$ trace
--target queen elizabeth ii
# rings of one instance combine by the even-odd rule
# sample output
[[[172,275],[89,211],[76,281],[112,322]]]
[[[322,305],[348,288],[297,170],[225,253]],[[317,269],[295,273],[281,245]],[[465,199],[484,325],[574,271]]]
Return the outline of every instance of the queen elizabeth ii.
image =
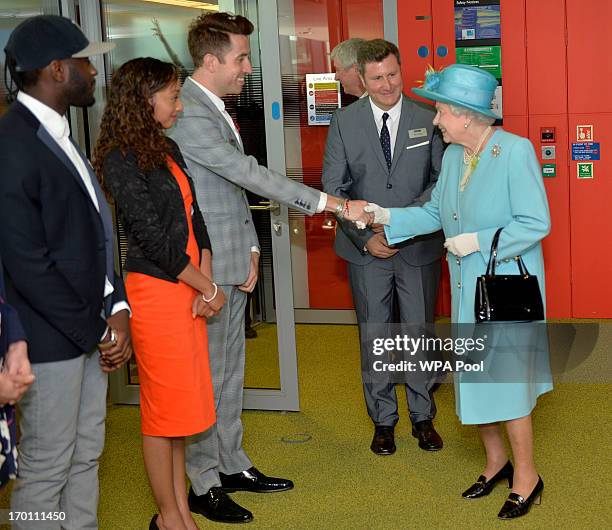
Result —
[[[498,82],[491,74],[475,67],[453,64],[440,72],[428,71],[422,87],[412,89],[418,95],[434,101],[437,112],[433,123],[438,126],[449,146],[444,155],[440,176],[429,202],[420,207],[386,209],[371,203],[363,208],[374,216],[373,222],[383,224],[388,243],[395,244],[413,237],[443,229],[451,280],[452,322],[462,324],[475,323],[474,302],[477,277],[485,273],[495,232],[502,228],[497,254],[498,274],[516,274],[514,257],[521,256],[530,273],[538,278],[541,295],[545,300],[544,269],[541,241],[550,232],[550,215],[538,160],[529,140],[492,126],[498,116],[490,109]],[[539,503],[544,484],[536,469],[533,456],[533,434],[531,414],[539,396],[553,388],[547,358],[545,365],[521,372],[521,377],[502,382],[477,382],[461,373],[455,379],[456,411],[463,424],[477,424],[486,454],[486,464],[478,480],[463,493],[463,498],[474,499],[488,495],[496,483],[505,479],[513,490],[497,515],[507,520],[526,514],[533,503]],[[508,457],[503,436],[503,424],[510,440],[514,466]],[[352,204],[356,218],[361,212],[355,211],[363,205]]]

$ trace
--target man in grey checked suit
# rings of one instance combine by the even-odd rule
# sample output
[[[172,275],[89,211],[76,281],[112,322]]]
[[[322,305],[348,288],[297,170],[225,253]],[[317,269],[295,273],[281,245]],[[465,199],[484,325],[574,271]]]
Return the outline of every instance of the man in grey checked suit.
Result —
[[[208,321],[209,352],[216,404],[217,425],[191,440],[186,449],[187,472],[193,485],[189,495],[190,509],[215,521],[228,522],[248,522],[253,518],[252,514],[231,500],[226,492],[238,491],[271,492],[291,489],[293,484],[291,480],[266,476],[255,468],[242,447],[243,428],[241,421],[245,351],[244,318],[247,293],[253,291],[258,275],[259,246],[246,195],[245,188],[257,194],[271,198],[309,215],[319,211],[336,211],[344,203],[336,198],[293,181],[258,164],[255,158],[245,155],[239,133],[227,111],[221,98],[229,94],[240,94],[244,83],[244,76],[252,71],[248,36],[254,27],[246,18],[225,13],[202,15],[190,27],[188,43],[195,67],[193,75],[186,80],[181,93],[184,111],[171,135],[180,147],[195,183],[197,197],[205,219],[213,250],[213,278],[226,293],[227,302],[220,314]]]
[[[402,207],[426,203],[439,174],[444,146],[438,131],[432,124],[434,113],[432,109],[404,96],[399,51],[392,43],[378,39],[361,44],[358,51],[358,66],[363,83],[369,95],[336,112],[329,128],[323,170],[323,185],[326,192],[345,197],[363,199],[390,207]],[[380,358],[373,356],[371,340],[375,334],[387,332],[391,322],[416,325],[433,322],[435,301],[438,288],[442,242],[441,232],[414,240],[396,247],[388,245],[383,231],[378,228],[358,230],[353,223],[340,220],[335,242],[336,253],[348,262],[349,277],[360,330],[363,388],[368,412],[375,426],[371,449],[377,455],[389,455],[395,452],[394,429],[398,416],[394,381],[387,376],[374,373],[372,363]],[[432,390],[434,380],[426,374],[404,380],[412,425],[412,433],[419,441],[419,448],[432,451],[442,449],[442,440],[434,428],[432,421],[436,411]]]

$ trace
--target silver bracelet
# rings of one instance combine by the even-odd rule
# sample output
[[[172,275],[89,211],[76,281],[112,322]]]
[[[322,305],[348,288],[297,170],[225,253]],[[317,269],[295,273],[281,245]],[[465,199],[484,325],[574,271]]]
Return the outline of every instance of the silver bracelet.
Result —
[[[345,199],[339,199],[338,204],[335,210],[335,213],[337,217],[341,219],[343,218],[343,214],[347,200]]]
[[[208,299],[206,298],[204,294],[201,294],[201,297],[204,302],[209,303],[217,296],[218,291],[218,287],[216,283],[214,282],[212,282],[214,289],[213,295]]]

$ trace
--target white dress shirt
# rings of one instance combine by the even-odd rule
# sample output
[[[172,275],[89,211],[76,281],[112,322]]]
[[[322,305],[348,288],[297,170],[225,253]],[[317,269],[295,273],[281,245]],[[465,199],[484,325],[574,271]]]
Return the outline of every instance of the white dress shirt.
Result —
[[[225,109],[225,104],[223,100],[204,86],[194,79],[190,77],[194,84],[200,88],[211,100],[226,120],[230,126],[240,144],[243,145],[238,131],[233,120],[229,114]],[[322,212],[325,208],[327,201],[327,193],[321,192],[320,198],[316,210],[317,213]],[[257,249],[254,246],[252,250]]]
[[[393,157],[394,150],[401,114],[402,101],[403,97],[400,97],[399,101],[390,109],[386,111],[379,108],[370,97],[370,102],[374,117],[379,138],[383,123],[383,113],[387,112],[389,116],[386,123],[390,135],[391,155]]]
[[[89,196],[98,212],[100,211],[100,206],[97,199],[89,171],[74,145],[70,140],[70,130],[68,121],[65,116],[62,116],[54,110],[35,98],[21,91],[17,95],[17,100],[25,106],[39,121],[64,152],[68,158],[74,165],[86,188]],[[112,306],[111,314],[114,314],[124,309],[130,311],[129,306],[126,302],[118,302]],[[104,296],[105,298],[113,292],[114,288],[108,277],[105,275],[105,283]]]

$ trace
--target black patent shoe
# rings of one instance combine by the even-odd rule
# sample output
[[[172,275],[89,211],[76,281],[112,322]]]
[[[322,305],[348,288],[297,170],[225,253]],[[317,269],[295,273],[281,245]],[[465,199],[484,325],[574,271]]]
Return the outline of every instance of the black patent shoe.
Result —
[[[375,430],[370,449],[373,452],[378,455],[383,456],[391,455],[395,453],[396,449],[394,438],[394,427],[388,426],[375,426]]]
[[[235,474],[227,474],[219,473],[221,484],[223,491],[228,492],[243,491],[259,493],[268,493],[285,491],[291,489],[295,486],[292,481],[288,479],[273,477],[269,477],[262,473],[253,466],[249,469]]]
[[[191,487],[190,487],[188,498],[189,511],[200,514],[213,521],[228,523],[245,523],[253,520],[253,516],[251,512],[243,508],[232,500],[220,487],[212,487],[206,494],[197,496]]]
[[[510,493],[510,494],[498,514],[498,517],[502,519],[513,519],[527,514],[532,504],[541,504],[541,497],[544,485],[542,479],[538,475],[538,482],[527,499],[516,493]]]
[[[157,524],[158,514],[155,514],[152,518],[149,525],[149,530],[159,530],[159,528]]]
[[[465,491],[462,493],[462,497],[469,499],[479,498],[487,495],[491,492],[495,484],[503,479],[507,479],[509,488],[511,488],[513,484],[513,476],[514,470],[511,462],[508,460],[506,463],[491,479],[487,480],[484,475],[479,476],[476,482]]]
[[[412,436],[418,439],[418,447],[427,451],[440,451],[443,447],[443,441],[441,437],[435,429],[431,420],[423,420],[425,421],[416,422],[412,427]]]

